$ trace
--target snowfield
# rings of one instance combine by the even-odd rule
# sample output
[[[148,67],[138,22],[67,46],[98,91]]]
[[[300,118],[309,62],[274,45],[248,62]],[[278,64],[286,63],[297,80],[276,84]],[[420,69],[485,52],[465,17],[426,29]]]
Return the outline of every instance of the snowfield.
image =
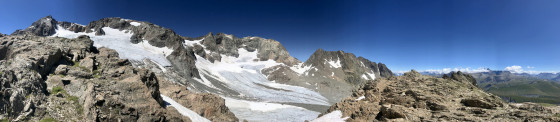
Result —
[[[184,116],[186,116],[190,118],[192,122],[209,122],[211,121],[199,115],[195,112],[187,108],[176,102],[172,99],[168,97],[161,94],[162,99],[166,102],[170,104],[169,106],[171,106],[175,108],[178,112]]]
[[[295,106],[279,104],[275,103],[257,102],[250,101],[244,100],[239,100],[231,98],[224,97],[226,101],[226,106],[241,120],[246,120],[252,122],[302,122],[306,120],[311,120],[316,118],[319,112],[312,111],[307,109]]]
[[[90,39],[94,41],[94,46],[98,48],[103,47],[113,49],[119,53],[120,58],[139,61],[143,61],[143,59],[149,59],[154,62],[158,64],[163,71],[165,71],[165,66],[171,66],[171,63],[165,58],[174,51],[170,48],[164,47],[156,47],[151,45],[145,40],[137,44],[130,43],[130,39],[133,34],[130,30],[120,30],[107,27],[102,28],[106,35],[96,36],[95,32],[87,33],[79,32],[81,33],[75,33],[71,31],[64,29],[59,25],[56,32],[52,37],[76,38],[81,35],[86,35],[90,37]]]

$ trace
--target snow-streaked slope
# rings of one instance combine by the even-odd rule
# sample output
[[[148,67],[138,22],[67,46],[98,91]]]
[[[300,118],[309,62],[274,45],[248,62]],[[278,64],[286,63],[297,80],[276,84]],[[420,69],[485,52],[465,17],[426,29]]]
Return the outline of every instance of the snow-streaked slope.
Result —
[[[221,61],[216,61],[213,63],[195,54],[196,58],[196,66],[199,70],[201,79],[194,79],[214,90],[205,90],[205,91],[218,94],[226,98],[226,104],[235,115],[241,120],[245,119],[251,121],[301,121],[313,119],[320,113],[300,107],[291,105],[285,105],[281,103],[305,104],[329,106],[328,100],[319,93],[303,87],[277,83],[267,80],[266,76],[260,72],[262,69],[284,64],[271,60],[263,61],[258,61],[257,51],[249,52],[243,48],[238,49],[239,56],[237,57],[222,55]],[[190,46],[201,42],[197,41],[187,41],[184,46]],[[231,95],[232,91],[238,93],[238,95]],[[217,80],[215,81],[210,81],[209,78]],[[226,86],[224,87],[213,87],[215,86]]]
[[[156,47],[151,45],[145,40],[137,44],[130,43],[130,39],[133,34],[130,30],[120,30],[107,27],[102,28],[106,35],[96,36],[95,32],[87,33],[79,32],[81,33],[75,33],[71,31],[64,29],[60,26],[57,27],[56,33],[51,36],[55,37],[76,38],[81,35],[86,35],[90,36],[90,39],[94,41],[94,46],[99,48],[100,47],[105,47],[116,50],[119,54],[119,58],[141,61],[144,59],[149,59],[153,61],[162,66],[171,66],[171,64],[166,58],[173,50],[166,47]]]
[[[344,121],[350,117],[344,117],[343,119],[342,114],[343,113],[339,110],[335,110],[337,111],[331,111],[333,112],[324,115],[318,118],[311,121],[312,122],[346,122]]]
[[[257,51],[249,52],[242,48],[238,49],[239,57],[235,57],[222,55],[222,60],[213,63],[197,55],[196,67],[201,71],[202,75],[208,76],[218,80],[224,84],[230,89],[240,93],[246,97],[258,100],[263,100],[280,103],[301,103],[306,104],[329,105],[328,100],[318,93],[303,87],[275,83],[267,80],[266,76],[261,73],[262,69],[281,64],[271,60],[265,61],[254,61],[257,57]]]
[[[302,122],[306,120],[311,120],[316,118],[319,112],[312,111],[299,107],[290,105],[286,105],[274,103],[258,102],[249,101],[245,100],[239,100],[231,98],[224,97],[226,101],[226,105],[239,118],[253,122],[253,121],[258,122]]]
[[[170,104],[169,106],[171,106],[175,108],[178,112],[184,116],[186,116],[190,118],[192,122],[209,122],[211,121],[199,115],[195,112],[174,101],[174,100],[166,96],[162,95],[161,94],[162,99],[166,102]]]

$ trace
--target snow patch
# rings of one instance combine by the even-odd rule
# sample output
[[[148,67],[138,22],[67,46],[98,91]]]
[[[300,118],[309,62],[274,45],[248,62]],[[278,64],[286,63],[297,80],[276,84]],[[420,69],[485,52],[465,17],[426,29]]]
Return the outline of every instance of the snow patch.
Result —
[[[370,75],[371,80],[375,80],[375,78],[376,78],[374,73],[372,69],[371,72],[372,73],[366,72],[366,73],[369,77]]]
[[[186,46],[194,47],[194,45],[199,45],[203,47],[203,48],[207,48],[200,42],[205,39],[203,37],[202,39],[196,40],[184,40],[183,46],[187,47]]]
[[[302,63],[298,63],[300,64],[295,65],[289,68],[292,70],[297,73],[298,73],[298,75],[306,74],[306,72],[315,67],[311,66],[312,65],[306,66]]]
[[[175,108],[178,112],[184,116],[188,117],[194,122],[209,122],[211,121],[199,115],[195,112],[187,108],[176,102],[172,99],[168,97],[161,94],[160,96],[161,96],[164,101],[170,104],[169,106],[171,106]]]
[[[346,122],[344,121],[350,117],[346,117],[342,118],[342,116],[343,116],[341,111],[340,110],[336,110],[336,111],[331,112],[322,116],[311,121],[312,122]]]
[[[330,64],[331,67],[336,68],[340,68],[341,66],[340,60],[337,56],[337,60],[336,61],[330,60],[330,61],[326,59],[324,60],[329,64]]]
[[[365,75],[367,74],[363,74],[361,77],[364,79],[369,80],[369,78]]]
[[[356,99],[355,100],[355,101],[359,101],[360,100],[365,99],[365,96],[361,96]]]
[[[138,22],[130,22],[131,25],[136,26],[140,26],[142,24]]]
[[[233,35],[225,34],[226,37],[230,39],[233,39]]]

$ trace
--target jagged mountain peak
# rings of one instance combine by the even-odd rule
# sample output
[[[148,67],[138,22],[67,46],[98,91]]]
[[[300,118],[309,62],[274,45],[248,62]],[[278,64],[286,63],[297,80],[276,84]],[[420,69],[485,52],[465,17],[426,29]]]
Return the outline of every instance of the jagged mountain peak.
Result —
[[[334,69],[341,68],[346,74],[355,75],[357,74],[360,75],[366,72],[374,73],[376,77],[389,77],[393,75],[391,71],[385,66],[385,64],[373,62],[363,57],[357,57],[352,53],[348,53],[341,50],[335,51],[328,51],[321,49],[317,49],[304,64],[307,66],[314,66],[320,70],[329,69]]]
[[[13,35],[30,34],[40,36],[49,36],[55,33],[56,26],[58,22],[50,15],[48,15],[48,16],[40,18],[40,19],[32,23],[33,24],[23,30],[17,30],[11,34]]]

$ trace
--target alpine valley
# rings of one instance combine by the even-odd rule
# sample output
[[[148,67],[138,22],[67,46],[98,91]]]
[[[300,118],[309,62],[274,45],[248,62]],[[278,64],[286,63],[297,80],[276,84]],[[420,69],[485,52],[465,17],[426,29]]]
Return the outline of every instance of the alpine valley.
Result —
[[[105,18],[82,25],[75,23],[58,21],[49,15],[38,20],[23,30],[17,30],[10,35],[0,34],[0,119],[11,121],[171,121],[186,121],[203,122],[207,121],[226,122],[248,121],[253,122],[271,121],[275,122],[332,121],[560,121],[560,106],[543,106],[533,103],[506,103],[498,96],[477,87],[477,80],[472,75],[454,72],[441,78],[421,74],[413,70],[401,76],[394,76],[393,72],[385,65],[344,51],[327,51],[319,48],[304,62],[292,57],[279,41],[257,37],[239,37],[222,33],[211,33],[198,37],[185,37],[177,34],[172,30],[148,22],[117,18]]]

